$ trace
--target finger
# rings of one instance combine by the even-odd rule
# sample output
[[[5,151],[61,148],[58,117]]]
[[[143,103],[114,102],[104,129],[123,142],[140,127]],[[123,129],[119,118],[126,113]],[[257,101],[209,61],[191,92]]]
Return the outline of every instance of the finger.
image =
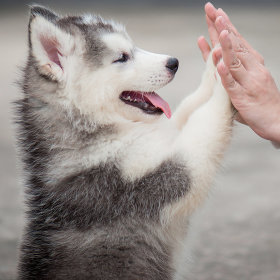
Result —
[[[214,50],[212,54],[212,57],[214,65],[216,66],[218,63],[222,58],[222,48],[218,48]]]
[[[201,35],[198,39],[197,44],[198,42],[198,46],[202,54],[204,61],[206,61],[207,60],[209,55],[211,51],[211,49],[208,43],[204,37],[202,36]]]
[[[260,63],[258,59],[256,58],[255,54],[250,51],[243,43],[243,40],[242,40],[234,34],[231,31],[228,36],[231,42],[233,51],[240,61],[247,71],[248,70],[253,70],[257,67],[258,67]],[[224,22],[223,17],[219,16],[216,21],[216,25],[218,30],[224,26]]]
[[[208,2],[205,6],[205,12],[206,14],[213,23],[215,22],[217,14],[217,10],[213,5],[212,3]]]
[[[237,35],[231,31],[226,22],[224,17],[222,16],[218,16],[215,22],[216,29],[219,34],[220,34],[225,30],[227,30],[229,32],[229,36],[231,40],[232,45],[235,52],[249,52],[249,51],[243,43],[243,42],[238,35]]]
[[[219,35],[216,28],[215,24],[206,14],[206,20],[208,27],[208,31],[213,48],[219,41]]]
[[[218,34],[220,35],[220,33],[224,30],[228,30],[230,33],[231,31],[224,17],[222,16],[218,16],[215,21],[215,26]]]
[[[218,33],[219,34],[224,30],[228,30],[231,35],[232,39],[234,36],[235,38],[233,41],[233,43],[234,47],[238,48],[238,46],[242,46],[244,49],[248,49],[248,50],[253,48],[247,46],[249,46],[249,45],[242,37],[237,31],[235,33],[230,26],[230,22],[226,20],[227,19],[223,16],[217,16],[215,23],[215,26]]]
[[[217,23],[221,25],[219,26],[217,26],[215,21],[215,23],[216,27],[219,34],[222,30],[226,29],[233,33],[240,39],[240,43],[246,47],[249,51],[249,52],[253,54],[259,63],[264,64],[264,60],[262,56],[248,43],[238,31],[234,25],[233,25],[228,16],[221,8],[219,8],[216,13],[216,21],[220,16],[223,18],[223,22],[220,21]]]
[[[237,29],[236,28],[232,23],[230,20],[229,16],[220,8],[219,8],[216,13],[216,18],[219,18],[217,17],[222,16],[224,19],[227,26],[230,30],[231,31],[238,36],[241,36]]]
[[[228,35],[231,41],[232,47],[236,53],[237,55],[240,51],[240,53],[248,53],[249,51],[247,47],[243,44],[243,41],[239,36],[232,32],[231,31],[226,22],[224,17],[222,16],[218,16],[215,22],[215,25],[218,33],[220,34],[225,30],[229,31],[229,35]]]
[[[233,25],[228,16],[220,7],[217,11],[217,15],[215,24],[218,32],[221,33],[221,31],[226,29],[240,39],[245,46],[249,49],[253,49],[250,45],[242,36],[238,31],[234,25]]]
[[[241,94],[243,94],[244,91],[240,84],[237,82],[231,74],[230,70],[227,68],[223,61],[222,61],[217,65],[217,69],[219,74],[221,78],[222,83],[225,89],[229,95],[232,100],[233,97],[233,100],[237,96]]]
[[[248,77],[248,73],[247,71],[242,64],[241,61],[236,55],[235,51],[233,50],[232,43],[229,37],[229,33],[227,30],[223,30],[220,36],[220,41],[222,49],[222,53],[225,66],[226,65],[234,79],[239,83],[243,85],[246,85],[249,81]]]

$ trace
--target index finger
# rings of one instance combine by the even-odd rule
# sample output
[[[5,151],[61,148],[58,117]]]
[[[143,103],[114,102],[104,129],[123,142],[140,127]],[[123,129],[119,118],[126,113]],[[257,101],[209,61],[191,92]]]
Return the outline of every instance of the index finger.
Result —
[[[216,44],[219,43],[219,35],[215,25],[213,21],[206,15],[206,20],[208,27],[208,31],[213,48]]]
[[[207,4],[206,2],[205,8],[205,12],[206,14],[213,23],[215,22],[217,15],[217,10],[213,5],[212,3],[208,2]]]

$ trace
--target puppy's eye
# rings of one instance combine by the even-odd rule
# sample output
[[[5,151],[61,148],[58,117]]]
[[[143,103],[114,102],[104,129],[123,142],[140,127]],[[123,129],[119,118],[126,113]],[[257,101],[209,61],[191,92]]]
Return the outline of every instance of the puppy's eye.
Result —
[[[128,61],[129,57],[129,55],[125,53],[120,54],[122,55],[116,60],[112,62],[115,63],[124,63]]]

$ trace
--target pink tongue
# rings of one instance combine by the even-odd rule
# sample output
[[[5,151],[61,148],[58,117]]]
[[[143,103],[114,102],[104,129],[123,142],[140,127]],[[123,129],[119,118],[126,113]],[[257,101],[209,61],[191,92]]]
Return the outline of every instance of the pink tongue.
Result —
[[[171,110],[168,103],[164,100],[158,95],[155,93],[145,93],[144,96],[156,107],[161,109],[165,114],[167,118],[171,118]]]

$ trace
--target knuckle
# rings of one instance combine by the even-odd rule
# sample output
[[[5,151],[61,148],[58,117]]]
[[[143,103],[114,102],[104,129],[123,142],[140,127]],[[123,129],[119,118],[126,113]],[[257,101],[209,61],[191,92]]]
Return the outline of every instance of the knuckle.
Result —
[[[240,43],[239,44],[236,49],[236,52],[242,55],[245,54],[249,53],[249,51],[245,46],[244,44]]]
[[[239,60],[236,56],[235,59],[234,57],[231,63],[230,68],[232,70],[240,69],[239,68],[241,67],[241,63],[240,58]]]

